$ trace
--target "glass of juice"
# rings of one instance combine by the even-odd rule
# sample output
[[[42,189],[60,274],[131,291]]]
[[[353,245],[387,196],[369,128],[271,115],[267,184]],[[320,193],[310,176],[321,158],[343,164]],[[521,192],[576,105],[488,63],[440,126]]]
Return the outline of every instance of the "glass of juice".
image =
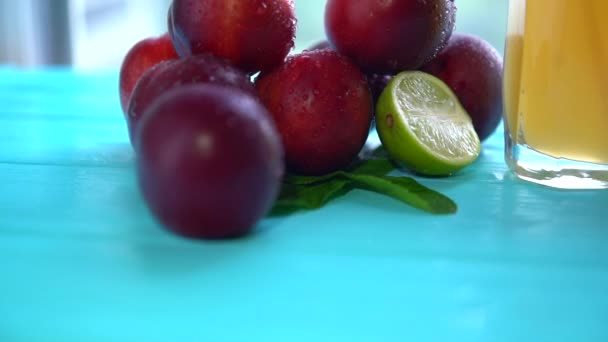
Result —
[[[510,0],[504,71],[504,110],[506,163],[519,178],[554,187],[579,189],[596,188],[608,188],[608,29],[605,25],[605,19],[608,12],[608,0]]]

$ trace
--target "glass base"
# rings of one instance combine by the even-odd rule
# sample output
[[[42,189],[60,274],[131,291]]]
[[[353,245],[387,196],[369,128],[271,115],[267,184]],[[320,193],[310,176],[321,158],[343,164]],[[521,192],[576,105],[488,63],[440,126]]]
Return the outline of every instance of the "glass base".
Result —
[[[608,188],[608,165],[583,162],[567,159],[557,158],[544,154],[533,149],[526,145],[513,144],[511,140],[507,137],[505,147],[505,158],[508,165],[518,178],[550,187],[564,189],[604,189]]]

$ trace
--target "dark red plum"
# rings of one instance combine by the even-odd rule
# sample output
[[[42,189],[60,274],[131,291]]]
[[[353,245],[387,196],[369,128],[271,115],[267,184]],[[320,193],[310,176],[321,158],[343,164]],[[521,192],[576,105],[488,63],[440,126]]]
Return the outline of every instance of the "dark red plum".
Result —
[[[256,87],[261,99],[271,114],[281,135],[285,151],[288,170],[295,173],[313,175],[323,174],[343,168],[350,164],[360,150],[366,140],[370,128],[372,104],[371,94],[365,77],[357,67],[348,59],[332,50],[305,51],[300,54],[290,56],[282,66],[268,73],[261,74],[256,81]]]
[[[277,197],[284,169],[283,154],[279,136],[267,111],[259,101],[251,95],[236,88],[210,84],[194,84],[173,89],[165,93],[151,104],[135,134],[136,144],[136,166],[139,185],[144,199],[154,216],[168,229],[181,236],[193,238],[216,239],[239,237],[251,231],[270,209]]]
[[[367,73],[394,74],[401,71],[416,69],[436,56],[445,45],[454,30],[456,7],[453,0],[394,0],[390,1],[370,0],[328,0],[325,9],[325,29],[328,40],[336,50],[352,59]]]
[[[169,31],[172,35],[172,39],[179,55],[183,57],[207,52],[226,59],[248,73],[271,69],[281,64],[294,45],[296,22],[294,4],[293,0],[259,0],[237,1],[215,0],[174,0],[169,17],[170,25]]]
[[[159,37],[149,38],[140,41],[133,46],[128,52],[123,60],[120,70],[119,79],[119,91],[121,106],[124,113],[127,112],[129,102],[136,84],[141,77],[148,69],[163,61],[178,59],[178,55],[173,47],[171,40],[167,33]]]
[[[168,62],[170,63],[154,69],[149,75],[145,75],[133,91],[133,96],[128,109],[128,120],[129,130],[131,138],[136,127],[146,108],[158,97],[163,93],[173,88],[195,83],[211,83],[230,86],[238,88],[250,94],[255,95],[256,91],[248,76],[239,69],[233,66],[226,61],[209,54],[203,54]]]
[[[376,104],[381,94],[384,89],[389,83],[393,76],[384,74],[370,74],[366,76],[370,87],[371,92],[374,104]]]
[[[503,61],[501,56],[491,44],[481,38],[471,35],[456,33],[451,38],[446,48],[431,62],[421,70],[430,73],[444,81],[454,92],[465,109],[471,117],[475,130],[482,142],[494,132],[501,121],[503,108],[502,85],[502,79]]]

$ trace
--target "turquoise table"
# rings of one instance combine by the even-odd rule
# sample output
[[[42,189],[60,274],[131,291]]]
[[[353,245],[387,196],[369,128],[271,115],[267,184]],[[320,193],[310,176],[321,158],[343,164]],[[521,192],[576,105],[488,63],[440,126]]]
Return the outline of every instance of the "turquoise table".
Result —
[[[151,217],[142,203],[134,178],[133,157],[115,92],[116,74],[78,74],[67,71],[22,71],[5,68],[0,69],[0,261],[0,341],[229,341],[239,342],[298,341],[370,342],[381,341],[608,341],[608,191],[564,192],[520,182],[508,174],[502,159],[502,135],[499,131],[484,146],[483,156],[473,165],[452,178],[419,180],[453,197],[461,208],[456,216],[432,216],[369,192],[354,192],[318,211],[262,221],[253,237],[238,241],[209,243],[182,240],[165,232]]]
[[[355,191],[320,210],[262,221],[249,238],[227,242],[197,242],[177,238],[160,227],[146,210],[135,184],[133,158],[117,97],[117,73],[77,73],[64,69],[29,71],[0,66],[0,288],[0,342],[51,341],[130,341],[295,342],[326,341],[338,342],[455,341],[608,341],[608,191],[559,191],[517,181],[506,170],[502,155],[503,139],[501,129],[484,144],[481,159],[457,175],[443,179],[418,178],[422,183],[450,195],[460,205],[457,215],[432,216],[373,193]]]

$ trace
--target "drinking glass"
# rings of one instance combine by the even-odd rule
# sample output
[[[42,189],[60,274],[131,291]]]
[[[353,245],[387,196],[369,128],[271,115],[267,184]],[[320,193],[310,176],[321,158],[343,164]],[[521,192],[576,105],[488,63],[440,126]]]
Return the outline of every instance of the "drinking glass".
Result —
[[[505,159],[510,168],[519,178],[554,187],[579,189],[598,188],[608,188],[608,28],[605,24],[608,11],[608,0],[510,0],[504,71],[504,87]]]

